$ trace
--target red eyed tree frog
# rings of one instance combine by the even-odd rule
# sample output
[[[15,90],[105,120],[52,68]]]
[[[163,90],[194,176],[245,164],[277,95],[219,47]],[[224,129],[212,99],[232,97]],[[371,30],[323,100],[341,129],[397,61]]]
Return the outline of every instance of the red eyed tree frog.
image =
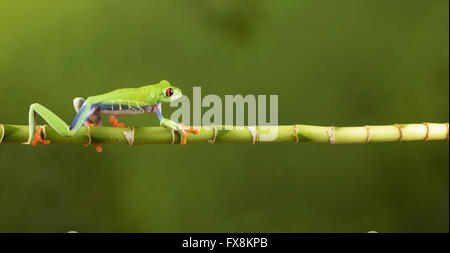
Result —
[[[160,121],[160,125],[170,130],[177,131],[181,137],[181,145],[186,144],[188,134],[192,132],[196,134],[200,131],[168,119],[164,118],[161,111],[161,104],[173,101],[181,97],[182,93],[180,89],[171,85],[168,81],[163,80],[159,83],[136,88],[127,88],[115,90],[104,94],[88,97],[86,100],[78,97],[73,100],[74,107],[77,113],[70,126],[66,125],[66,123],[55,114],[45,107],[37,103],[31,105],[29,111],[29,139],[25,144],[35,145],[40,143],[43,144],[48,144],[49,140],[43,140],[41,136],[41,128],[36,129],[36,113],[40,115],[57,133],[63,136],[71,136],[77,132],[83,125],[97,126],[101,125],[101,119],[100,114],[112,115],[108,118],[114,127],[125,127],[122,123],[118,123],[119,116],[124,116],[148,113],[155,113]],[[97,144],[97,152],[102,150]]]

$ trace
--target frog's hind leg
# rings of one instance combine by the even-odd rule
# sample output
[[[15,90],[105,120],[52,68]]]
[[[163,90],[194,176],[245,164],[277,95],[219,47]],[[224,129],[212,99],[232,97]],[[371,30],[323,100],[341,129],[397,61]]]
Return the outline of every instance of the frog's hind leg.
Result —
[[[108,119],[111,123],[113,127],[120,128],[126,128],[126,127],[123,123],[119,123],[118,121],[119,117],[116,115],[111,115]]]
[[[102,122],[100,114],[99,115],[98,111],[93,112],[86,121],[85,124],[85,126],[88,122],[90,126],[101,126],[102,124]],[[84,104],[85,103],[85,99],[80,97],[76,97],[75,99],[74,97],[73,103],[75,111],[78,113]]]
[[[77,132],[80,128],[93,113],[97,111],[99,105],[93,104],[89,104],[86,100],[84,102],[72,123],[70,127],[66,125],[64,121],[51,111],[45,107],[37,103],[31,104],[29,111],[29,136],[28,141],[23,144],[33,145],[42,144],[47,144],[51,143],[47,140],[44,140],[46,136],[43,136],[43,128],[38,128],[36,131],[36,117],[38,113],[48,124],[52,128],[61,136],[71,136]],[[79,100],[79,102],[83,100]]]
[[[73,120],[69,128],[70,134],[71,135],[75,134],[94,113],[97,113],[99,106],[98,104],[94,104],[88,103],[89,99],[85,101],[84,101],[83,105],[82,105],[77,114]],[[77,107],[74,108],[77,109]]]
[[[42,125],[42,127],[37,127],[34,136],[34,138],[31,144],[32,146],[36,146],[38,144],[50,144],[50,141],[45,139],[45,129]]]
[[[66,136],[70,136],[70,131],[68,127],[64,121],[55,114],[45,107],[37,103],[35,103],[30,106],[29,113],[29,137],[28,141],[23,144],[34,145],[41,143],[46,144],[50,142],[42,140],[42,130],[40,127],[36,132],[36,117],[38,113],[59,135]]]
[[[73,99],[73,103],[75,111],[78,113],[81,108],[84,104],[85,103],[85,99],[80,97],[77,97]]]

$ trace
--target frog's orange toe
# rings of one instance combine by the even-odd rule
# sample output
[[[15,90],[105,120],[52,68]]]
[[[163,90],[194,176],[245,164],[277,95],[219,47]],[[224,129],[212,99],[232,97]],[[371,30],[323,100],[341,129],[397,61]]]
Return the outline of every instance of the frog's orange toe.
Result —
[[[118,123],[118,118],[115,116],[110,116],[108,119],[110,123],[111,123],[113,127],[120,128],[128,128],[122,123]]]
[[[185,145],[187,143],[187,139],[188,133],[186,133],[183,137],[183,138],[180,144],[183,145]]]
[[[191,126],[187,126],[183,124],[180,124],[180,125],[183,129],[185,133],[185,134],[182,139],[181,144],[181,145],[185,145],[187,142],[187,138],[190,133],[198,134],[201,131],[197,129],[195,129],[195,128]]]
[[[43,139],[43,134],[42,129],[41,127],[37,127],[34,135],[34,139],[32,143],[33,146],[36,146],[38,144],[50,144],[50,141],[48,140]]]
[[[103,149],[102,148],[99,144],[93,144],[95,147],[97,152],[102,152]]]
[[[96,149],[97,152],[102,152],[103,150],[103,148],[99,145],[101,144],[97,144],[95,143],[93,144]],[[86,147],[87,147],[90,145],[88,144],[82,144]]]

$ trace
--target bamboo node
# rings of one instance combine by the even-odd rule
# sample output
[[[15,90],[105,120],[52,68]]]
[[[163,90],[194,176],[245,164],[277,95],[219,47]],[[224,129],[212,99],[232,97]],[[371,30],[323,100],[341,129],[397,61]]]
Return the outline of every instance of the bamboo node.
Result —
[[[425,122],[423,124],[425,125],[427,130],[425,138],[424,137],[423,141],[427,141],[429,138],[430,130],[429,123]]]
[[[0,138],[0,143],[2,143],[5,133],[5,128],[3,124],[0,124],[2,130],[2,134]]]
[[[256,126],[247,126],[247,128],[248,128],[252,135],[252,144],[255,144],[256,143],[258,139],[258,135]]]
[[[371,134],[372,132],[370,126],[366,125],[365,127],[367,130],[367,138],[365,143],[368,144],[370,143]]]
[[[334,126],[330,126],[327,131],[329,138],[329,143],[331,144],[335,144],[335,128]]]
[[[445,123],[447,130],[446,141],[449,141],[449,134],[450,130],[449,127],[449,123]],[[1,144],[1,140],[0,142]]]
[[[400,133],[400,138],[399,136],[398,142],[402,142],[403,141],[403,137],[404,133],[403,130],[404,130],[402,126],[396,123],[396,124],[393,125],[398,128]]]
[[[296,143],[299,143],[298,130],[298,126],[299,125],[295,124],[295,131]]]
[[[213,128],[214,126],[214,135],[212,141],[211,139],[209,140],[208,141],[209,144],[214,144],[216,140],[217,134],[217,128],[214,124]]]
[[[135,128],[134,125],[130,131],[124,131],[123,134],[125,137],[127,141],[130,146],[133,146],[134,142],[134,136]]]
[[[90,129],[90,125],[88,124],[86,124],[87,130],[87,134],[88,140],[89,140],[87,144],[85,144],[86,147],[90,145],[91,143],[91,138]]]

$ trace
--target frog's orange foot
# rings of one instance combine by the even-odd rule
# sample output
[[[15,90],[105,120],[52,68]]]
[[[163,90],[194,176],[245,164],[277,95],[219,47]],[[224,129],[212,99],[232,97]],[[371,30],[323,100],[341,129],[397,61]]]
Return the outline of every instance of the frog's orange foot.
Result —
[[[115,116],[110,116],[108,119],[110,123],[111,121],[112,126],[118,128],[128,128],[122,123],[118,123],[118,118]]]
[[[200,131],[191,126],[187,126],[183,124],[180,123],[179,125],[182,127],[185,133],[184,137],[183,135],[182,138],[181,145],[185,145],[187,142],[187,138],[190,133],[198,134]]]
[[[97,152],[102,152],[103,150],[103,149],[100,145],[100,144],[93,143],[95,144],[93,144],[95,147]],[[90,145],[88,144],[82,144],[86,147],[87,147]]]
[[[97,152],[102,152],[103,149],[102,148],[100,145],[100,144],[93,143],[95,144],[93,144],[95,147]],[[101,124],[95,124],[90,122],[86,122],[87,125],[92,126],[101,126]],[[87,147],[90,145],[88,144],[82,144]]]
[[[90,122],[86,121],[85,123],[90,126],[102,126],[102,124],[97,124]]]
[[[85,123],[86,125],[93,126],[102,126],[102,124],[100,123],[96,123],[89,120],[88,119]]]
[[[34,139],[32,143],[33,146],[36,146],[38,144],[50,144],[50,142],[49,140],[45,140],[45,137],[44,132],[43,132],[41,127],[37,127],[34,135]]]
[[[94,143],[93,145],[95,146],[97,152],[102,152],[103,148],[98,144]]]

